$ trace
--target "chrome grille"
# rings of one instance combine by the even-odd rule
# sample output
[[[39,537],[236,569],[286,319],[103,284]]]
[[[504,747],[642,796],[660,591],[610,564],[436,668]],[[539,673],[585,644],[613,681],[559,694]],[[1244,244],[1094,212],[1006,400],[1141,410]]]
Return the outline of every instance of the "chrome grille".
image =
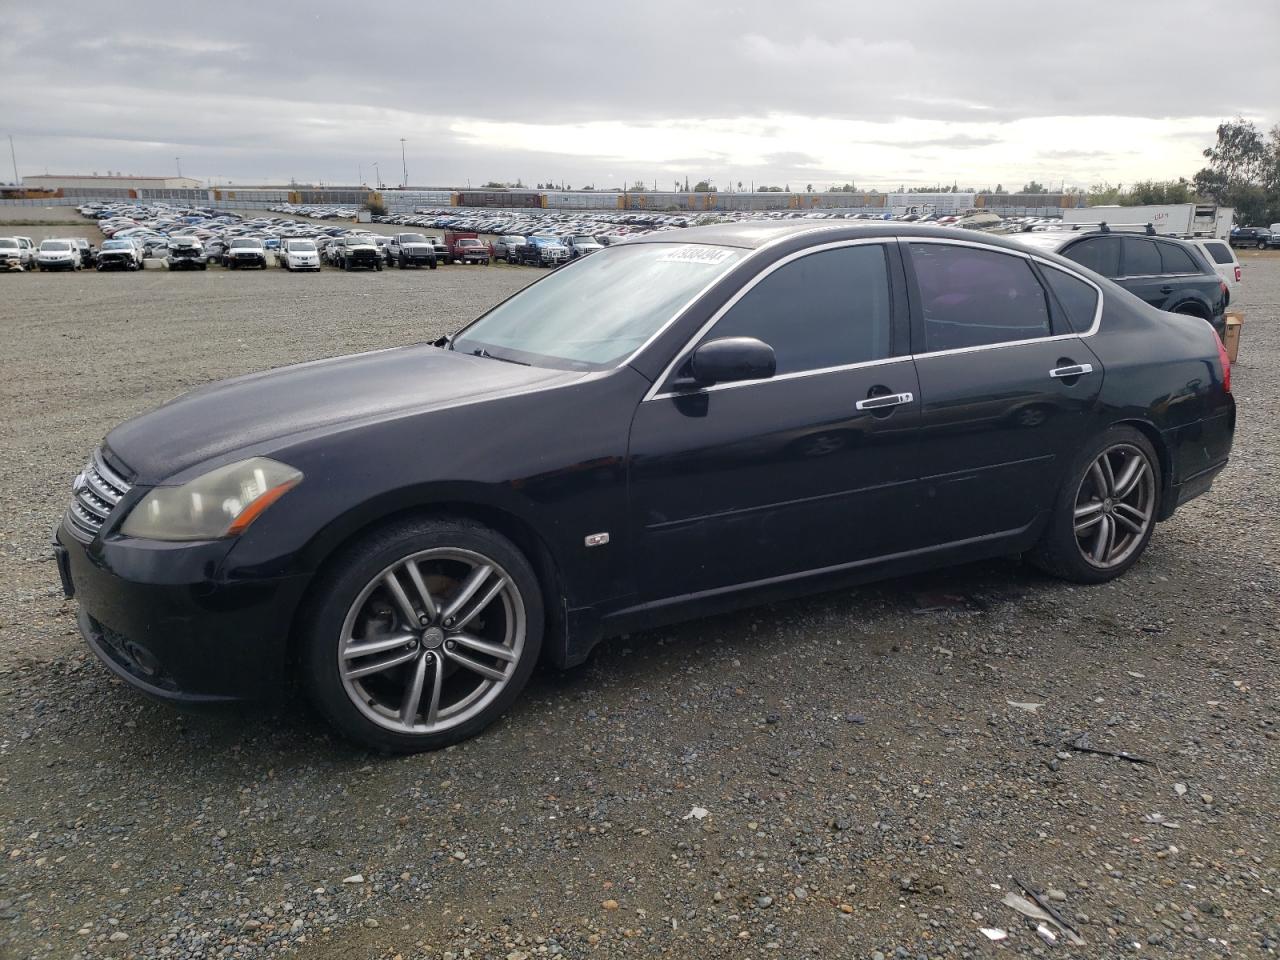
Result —
[[[99,531],[120,500],[130,490],[130,485],[105,463],[99,450],[95,452],[91,460],[73,482],[73,498],[67,514],[71,530],[84,539],[91,540]]]

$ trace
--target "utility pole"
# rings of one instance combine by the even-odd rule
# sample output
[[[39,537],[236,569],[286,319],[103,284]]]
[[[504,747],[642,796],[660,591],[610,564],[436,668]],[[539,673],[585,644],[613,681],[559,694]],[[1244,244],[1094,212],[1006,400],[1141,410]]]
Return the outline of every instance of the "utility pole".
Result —
[[[181,163],[181,157],[176,157],[175,159],[177,167],[177,175],[180,180],[182,178]]]
[[[402,148],[402,169],[403,179],[402,186],[407,189],[407,164],[405,156],[405,149],[406,139],[402,137],[400,141]]]
[[[375,189],[381,189],[381,182],[380,171],[378,162],[372,162],[375,169]]]
[[[18,169],[16,161],[16,153],[14,149],[14,141],[11,133],[9,137],[11,149],[11,156],[13,164],[14,176],[14,185],[19,187],[20,183],[18,173]]]

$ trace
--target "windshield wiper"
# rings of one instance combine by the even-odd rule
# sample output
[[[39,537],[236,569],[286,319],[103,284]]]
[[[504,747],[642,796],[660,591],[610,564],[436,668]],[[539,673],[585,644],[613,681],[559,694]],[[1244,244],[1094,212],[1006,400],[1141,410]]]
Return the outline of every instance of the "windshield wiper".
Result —
[[[471,352],[473,355],[477,356],[501,361],[524,366],[530,366],[529,363],[512,358],[495,355],[489,352],[484,348],[479,348]]]

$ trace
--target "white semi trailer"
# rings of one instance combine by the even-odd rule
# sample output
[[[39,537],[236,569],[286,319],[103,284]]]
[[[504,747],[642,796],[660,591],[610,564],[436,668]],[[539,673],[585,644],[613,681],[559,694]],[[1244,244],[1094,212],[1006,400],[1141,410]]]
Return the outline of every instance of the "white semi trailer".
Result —
[[[1063,223],[1093,224],[1103,222],[1114,228],[1140,229],[1149,224],[1156,233],[1180,236],[1191,236],[1228,238],[1234,222],[1234,209],[1210,204],[1178,204],[1130,206],[1097,206],[1063,209]]]

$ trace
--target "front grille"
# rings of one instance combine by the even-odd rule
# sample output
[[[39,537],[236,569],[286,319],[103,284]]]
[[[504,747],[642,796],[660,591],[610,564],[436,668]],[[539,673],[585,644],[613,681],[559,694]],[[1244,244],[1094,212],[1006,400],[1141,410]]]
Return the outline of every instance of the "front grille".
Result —
[[[97,534],[120,500],[130,490],[130,485],[105,463],[100,451],[95,451],[91,460],[73,482],[73,498],[68,511],[71,530],[83,539],[92,540]]]

